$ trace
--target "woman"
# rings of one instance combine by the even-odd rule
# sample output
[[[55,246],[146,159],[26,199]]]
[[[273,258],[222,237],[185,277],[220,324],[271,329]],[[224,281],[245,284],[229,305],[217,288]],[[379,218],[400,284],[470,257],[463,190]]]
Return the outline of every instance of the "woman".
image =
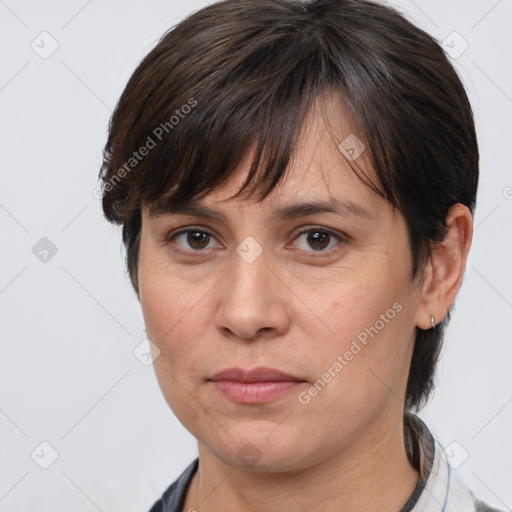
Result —
[[[368,1],[340,0],[225,0],[198,11],[166,34],[133,74],[112,117],[102,170],[104,215],[122,225],[129,273],[141,304],[160,388],[173,412],[198,441],[199,455],[155,504],[151,511],[424,511],[491,511],[454,475],[440,446],[414,412],[428,400],[445,328],[462,279],[470,245],[478,179],[478,150],[471,108],[463,86],[438,43],[391,8]]]

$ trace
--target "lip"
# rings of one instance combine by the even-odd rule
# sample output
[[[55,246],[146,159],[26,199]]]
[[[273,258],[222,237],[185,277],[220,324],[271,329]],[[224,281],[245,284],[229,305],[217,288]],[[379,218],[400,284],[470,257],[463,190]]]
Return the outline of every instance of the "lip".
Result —
[[[248,383],[270,381],[291,381],[304,382],[304,379],[281,371],[280,370],[268,367],[258,367],[251,369],[244,369],[237,367],[230,368],[227,368],[215,374],[210,380],[215,381],[228,380]]]
[[[306,382],[304,379],[286,373],[276,369],[265,367],[257,367],[257,368],[245,370],[241,368],[227,368],[217,373],[209,380],[218,392],[223,396],[234,403],[255,404],[267,403],[289,393]]]

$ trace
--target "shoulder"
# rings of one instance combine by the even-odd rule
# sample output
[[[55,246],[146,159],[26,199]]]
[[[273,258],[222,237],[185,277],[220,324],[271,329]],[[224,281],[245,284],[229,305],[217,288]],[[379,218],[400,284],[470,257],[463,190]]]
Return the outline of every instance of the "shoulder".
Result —
[[[479,499],[467,485],[455,475],[452,469],[448,465],[449,481],[450,483],[448,491],[446,507],[446,512],[457,512],[460,510],[465,510],[473,512],[503,512],[503,511],[490,506],[490,505]]]
[[[502,512],[504,511],[494,508],[490,507],[489,505],[477,499],[475,501],[475,512]]]
[[[149,512],[164,512],[165,508],[164,509],[165,506],[161,497],[152,507]]]
[[[189,484],[194,474],[197,470],[198,464],[198,458],[196,458],[183,472],[165,491],[159,500],[157,500],[152,507],[149,512],[181,512],[185,499],[186,492]]]
[[[407,505],[401,512],[504,512],[492,507],[478,498],[459,476],[450,463],[450,453],[447,453],[439,441],[435,439],[425,424],[416,415],[408,415],[407,420],[410,440],[409,445],[417,450],[411,449],[411,454],[417,453],[416,457],[420,471],[420,480],[417,491],[413,495]]]
[[[450,454],[446,452],[440,443],[436,440],[436,459],[434,464],[436,467],[435,474],[439,481],[433,487],[439,486],[439,490],[444,491],[439,494],[441,498],[444,493],[444,506],[442,510],[446,512],[458,512],[462,511],[473,512],[504,512],[489,505],[477,497],[469,486],[459,476],[449,463],[450,459]]]

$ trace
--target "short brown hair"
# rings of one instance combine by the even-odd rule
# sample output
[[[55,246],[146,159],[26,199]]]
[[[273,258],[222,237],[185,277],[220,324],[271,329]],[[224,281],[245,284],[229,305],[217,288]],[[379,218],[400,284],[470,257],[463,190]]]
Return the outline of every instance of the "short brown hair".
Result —
[[[239,193],[251,184],[263,200],[281,180],[287,168],[305,117],[314,101],[328,91],[336,91],[350,111],[379,182],[367,184],[402,213],[407,223],[415,279],[431,254],[432,243],[440,242],[446,234],[446,217],[450,206],[460,202],[474,212],[478,181],[478,149],[471,107],[462,83],[438,42],[425,32],[411,24],[394,8],[366,0],[223,0],[195,12],[165,34],[133,73],[112,115],[101,171],[104,214],[108,220],[122,225],[129,275],[136,291],[142,204],[148,204],[155,213],[169,204],[177,205],[202,196],[228,180],[250,147],[255,153],[247,180]],[[422,407],[434,387],[434,374],[446,326],[450,319],[450,310],[436,329],[417,330],[406,394],[406,409]]]

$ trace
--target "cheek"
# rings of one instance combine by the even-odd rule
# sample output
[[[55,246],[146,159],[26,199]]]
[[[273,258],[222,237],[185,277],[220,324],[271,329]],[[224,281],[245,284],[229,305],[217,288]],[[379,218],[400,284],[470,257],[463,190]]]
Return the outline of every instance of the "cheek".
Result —
[[[208,358],[207,349],[201,329],[203,324],[198,318],[201,295],[183,280],[178,279],[167,270],[152,265],[151,271],[146,270],[139,279],[140,299],[148,338],[160,350],[152,365],[165,400],[175,415],[186,428],[195,433],[196,425],[206,422],[204,407],[200,407],[196,384],[200,382],[198,358]]]
[[[148,338],[159,348],[161,357],[156,358],[155,367],[159,381],[162,373],[158,368],[164,368],[185,384],[186,380],[199,379],[202,361],[209,360],[211,343],[206,342],[211,335],[206,329],[211,328],[213,314],[209,305],[211,289],[214,283],[211,275],[186,272],[178,265],[171,265],[168,258],[160,251],[147,249],[142,251],[139,269],[139,296]]]
[[[148,339],[156,346],[159,352],[157,358],[153,361],[154,370],[165,398],[172,409],[180,408],[180,403],[187,398],[181,395],[188,393],[184,389],[189,387],[186,381],[193,373],[193,359],[195,340],[201,339],[200,333],[196,332],[199,328],[197,322],[191,321],[194,317],[195,295],[185,281],[177,278],[166,268],[154,261],[144,258],[139,273],[139,295]],[[185,342],[187,349],[183,349]]]
[[[183,291],[173,282],[169,282],[156,273],[152,274],[146,274],[143,279],[139,279],[140,301],[145,321],[147,331],[162,341],[168,331],[172,330],[174,325],[186,315],[187,307],[183,299]]]
[[[407,376],[414,332],[414,308],[410,303],[414,298],[410,293],[408,267],[397,265],[383,256],[379,264],[360,272],[354,271],[345,274],[343,279],[330,279],[321,296],[316,295],[311,307],[328,328],[328,335],[322,344],[316,343],[313,348],[312,360],[318,363],[321,393],[326,401],[334,399],[348,405],[358,413],[360,408],[396,394],[400,396]],[[324,393],[323,382],[330,391]],[[314,339],[312,332],[309,336]]]
[[[399,313],[403,310],[405,283],[400,275],[392,272],[385,265],[380,265],[371,271],[367,268],[363,271],[355,269],[338,274],[332,273],[323,280],[322,287],[315,290],[309,290],[303,294],[308,311],[303,311],[302,318],[314,311],[316,318],[321,321],[328,332],[329,345],[334,344],[337,350],[347,349],[351,341],[358,338],[363,342],[378,330],[378,336],[383,338],[397,325],[403,316]],[[389,280],[390,275],[395,277]]]
[[[178,266],[171,266],[169,259],[165,255],[165,251],[153,248],[150,243],[146,242],[141,244],[138,279],[139,287],[139,296],[148,335],[152,335],[156,341],[164,342],[167,337],[174,331],[179,322],[186,318],[187,314],[199,299],[194,297],[198,293],[183,274]]]
[[[147,276],[140,284],[140,300],[148,338],[153,342],[168,359],[167,364],[174,371],[187,372],[187,361],[191,359],[197,350],[205,345],[199,343],[204,339],[203,331],[204,321],[200,318],[205,316],[201,311],[201,294],[177,280],[163,280],[158,272],[152,277]]]

